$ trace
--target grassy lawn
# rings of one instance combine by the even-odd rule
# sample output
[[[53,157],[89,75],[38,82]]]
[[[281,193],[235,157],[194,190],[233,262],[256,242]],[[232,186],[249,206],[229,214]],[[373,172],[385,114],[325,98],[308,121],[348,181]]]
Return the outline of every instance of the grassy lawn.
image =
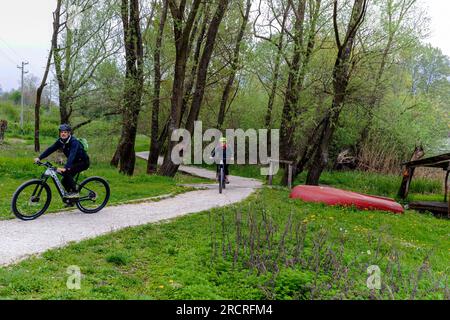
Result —
[[[347,208],[332,208],[288,199],[288,191],[265,188],[241,204],[179,218],[169,223],[161,223],[126,229],[112,234],[74,244],[62,249],[48,251],[40,257],[31,258],[16,265],[0,269],[0,297],[5,299],[312,299],[366,299],[371,298],[388,299],[450,299],[448,278],[450,261],[449,221],[407,211],[404,216],[378,212],[362,212]],[[382,291],[373,291],[366,288],[367,269],[372,264],[381,268]],[[80,267],[82,275],[81,290],[67,290],[66,283],[68,278],[67,267],[73,265]]]

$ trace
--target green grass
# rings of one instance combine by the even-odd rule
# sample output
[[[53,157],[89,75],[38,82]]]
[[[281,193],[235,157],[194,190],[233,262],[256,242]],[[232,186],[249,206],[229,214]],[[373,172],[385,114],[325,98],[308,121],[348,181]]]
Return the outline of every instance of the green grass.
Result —
[[[238,213],[242,215],[243,233],[248,232],[246,223],[251,215],[260,222],[263,211],[277,228],[274,237],[274,247],[277,248],[289,215],[293,225],[298,223],[307,227],[304,256],[308,257],[314,250],[313,242],[319,232],[326,231],[330,248],[337,245],[345,237],[344,260],[348,265],[351,278],[345,299],[367,299],[371,293],[365,286],[367,265],[378,264],[384,277],[390,277],[389,268],[397,265],[396,256],[403,277],[393,298],[400,299],[409,298],[419,270],[423,265],[424,259],[429,255],[429,270],[421,276],[415,297],[427,299],[445,299],[444,280],[439,280],[440,290],[432,289],[435,284],[431,279],[442,279],[449,271],[450,254],[449,221],[442,220],[408,211],[404,216],[378,212],[362,212],[347,208],[332,208],[288,199],[288,190],[265,189],[241,204],[179,218],[169,223],[154,224],[127,229],[108,235],[70,245],[66,248],[48,251],[41,256],[28,259],[16,265],[0,269],[0,297],[10,299],[267,299],[269,294],[272,299],[312,298],[311,289],[316,288],[313,298],[332,299],[344,291],[332,279],[329,271],[320,268],[316,273],[308,267],[287,267],[281,264],[279,273],[257,272],[248,265],[248,253],[241,252],[235,265],[231,254],[223,254],[230,245],[233,251],[236,246],[235,218]],[[73,265],[79,266],[82,274],[81,290],[68,290],[66,284],[68,277],[67,268]],[[285,241],[290,255],[295,242],[295,237],[288,236]],[[330,289],[326,287],[329,282],[334,286]]]

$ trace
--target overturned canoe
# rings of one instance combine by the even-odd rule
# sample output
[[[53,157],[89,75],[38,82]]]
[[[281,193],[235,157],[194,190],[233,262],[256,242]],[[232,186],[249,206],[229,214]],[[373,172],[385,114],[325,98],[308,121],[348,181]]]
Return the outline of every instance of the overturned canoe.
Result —
[[[374,210],[387,211],[395,213],[404,213],[404,208],[393,199],[383,197],[366,195],[354,192],[347,191],[329,187],[315,186],[297,186],[292,191],[289,198],[296,199],[300,199],[306,202],[324,203],[328,205],[347,206],[354,206],[361,210]]]

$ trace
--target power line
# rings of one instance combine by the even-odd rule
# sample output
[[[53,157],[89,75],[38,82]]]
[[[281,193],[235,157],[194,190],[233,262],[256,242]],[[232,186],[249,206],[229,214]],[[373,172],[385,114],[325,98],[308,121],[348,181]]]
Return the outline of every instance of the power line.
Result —
[[[6,59],[10,62],[15,65],[17,65],[17,62],[8,55],[7,53],[2,50],[2,48],[0,48],[0,53],[2,53],[5,58],[6,56]]]
[[[6,47],[6,49],[7,47],[12,54],[13,52],[13,55],[17,56],[19,59],[24,60],[22,56],[16,51],[4,40],[0,37],[0,41],[3,42]]]

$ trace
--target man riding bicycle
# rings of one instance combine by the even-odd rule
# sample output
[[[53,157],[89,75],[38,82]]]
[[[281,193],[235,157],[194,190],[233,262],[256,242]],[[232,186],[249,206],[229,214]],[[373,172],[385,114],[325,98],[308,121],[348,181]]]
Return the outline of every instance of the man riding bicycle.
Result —
[[[219,175],[220,165],[218,164],[221,158],[220,159],[221,155],[224,165],[225,183],[229,184],[230,183],[228,178],[229,172],[229,160],[232,159],[233,155],[233,150],[227,146],[227,140],[225,137],[221,137],[223,138],[220,138],[220,142],[211,153],[211,155],[216,161],[217,166],[216,173],[216,180],[220,179],[219,178]]]
[[[90,160],[80,141],[73,136],[71,127],[67,124],[62,124],[59,128],[59,138],[55,143],[42,153],[39,157],[34,159],[36,163],[48,157],[56,151],[61,150],[68,159],[64,168],[57,168],[57,172],[63,175],[62,183],[67,192],[66,198],[79,198],[79,195],[74,178],[77,174],[88,169],[90,165]]]

